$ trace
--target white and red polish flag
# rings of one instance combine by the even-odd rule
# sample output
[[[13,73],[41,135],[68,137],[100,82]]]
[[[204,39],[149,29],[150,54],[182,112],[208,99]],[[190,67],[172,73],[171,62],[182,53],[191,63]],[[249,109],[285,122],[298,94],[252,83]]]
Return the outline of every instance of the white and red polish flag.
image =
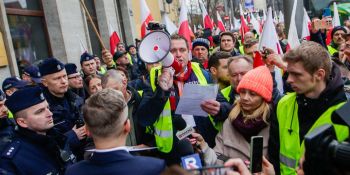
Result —
[[[187,1],[183,0],[181,2],[181,7],[179,19],[179,27],[178,34],[184,37],[187,41],[191,51],[192,48],[191,47],[191,38],[190,34],[191,32],[189,26],[187,15],[187,9],[186,2]]]
[[[225,32],[226,30],[224,24],[218,11],[217,12],[217,26],[220,30],[221,32]]]
[[[268,10],[268,13],[267,18],[264,24],[263,31],[260,37],[259,46],[259,50],[263,50],[263,47],[271,48],[274,52],[279,54],[283,54],[283,52],[281,48],[277,34],[274,23],[274,19],[272,17],[272,11],[271,6]],[[282,73],[281,69],[276,66],[275,67],[275,78],[277,83],[277,87],[280,92],[283,93],[283,88]]]
[[[86,52],[88,52],[87,48],[85,47],[80,37],[78,35],[78,37],[80,44],[81,55],[85,53]]]
[[[304,7],[303,21],[303,25],[302,30],[301,39],[305,39],[309,41],[310,39],[310,33],[311,25],[311,21],[309,17],[305,8]]]
[[[291,17],[289,28],[288,37],[288,43],[286,47],[286,51],[293,49],[299,46],[300,44],[300,42],[298,36],[296,25],[295,19],[297,4],[297,0],[294,0],[294,2]]]
[[[254,14],[251,14],[251,24],[252,24],[254,29],[255,29],[259,36],[261,35],[262,30],[262,26],[261,25],[255,17]]]
[[[116,51],[117,45],[120,41],[120,39],[116,31],[112,26],[113,25],[109,24],[109,31],[110,50],[110,51],[113,56]]]
[[[243,12],[242,6],[243,5],[239,4],[240,11],[240,15],[241,25],[240,27],[241,39],[242,37],[241,42],[244,43],[244,34],[249,31],[249,29],[245,20]]]
[[[150,10],[147,5],[146,0],[140,0],[141,14],[141,38],[143,38],[149,31],[147,30],[147,26],[149,22],[153,20],[153,18],[151,14]]]
[[[204,28],[210,28],[211,32],[212,31],[214,26],[213,27],[213,22],[210,17],[209,14],[208,14],[204,4],[203,4],[202,0],[199,0],[199,4],[202,11],[203,22]]]

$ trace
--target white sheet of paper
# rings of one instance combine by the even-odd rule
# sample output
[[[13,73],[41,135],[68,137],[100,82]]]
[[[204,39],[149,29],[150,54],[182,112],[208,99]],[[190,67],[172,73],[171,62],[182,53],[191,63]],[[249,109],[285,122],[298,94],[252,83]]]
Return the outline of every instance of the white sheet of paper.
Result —
[[[207,117],[209,113],[207,113],[201,109],[200,104],[205,100],[214,99],[215,101],[218,91],[218,86],[217,84],[213,85],[205,85],[205,86],[197,84],[184,84],[183,94],[180,98],[177,108],[175,112],[177,114],[183,114],[187,115],[200,116]]]
[[[183,114],[181,115],[184,120],[185,120],[186,124],[186,126],[196,127],[194,126],[196,126],[195,121],[193,117],[193,115],[189,115]]]

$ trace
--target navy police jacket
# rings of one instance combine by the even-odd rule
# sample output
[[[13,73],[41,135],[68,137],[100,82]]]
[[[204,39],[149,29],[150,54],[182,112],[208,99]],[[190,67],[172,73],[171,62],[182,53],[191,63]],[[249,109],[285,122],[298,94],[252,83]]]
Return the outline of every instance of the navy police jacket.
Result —
[[[88,160],[84,160],[80,162],[69,167],[66,172],[66,175],[77,175],[81,174],[86,175],[94,175],[98,174],[109,175],[159,175],[165,168],[165,162],[162,160],[150,157],[134,156],[129,153],[125,150],[114,150],[116,151],[100,152],[94,152]]]
[[[75,159],[71,153],[69,147],[66,143],[63,135],[40,135],[32,131],[23,128],[19,128],[16,132],[15,138],[8,145],[6,149],[1,152],[0,163],[0,173],[7,174],[15,174],[22,175],[20,174],[33,175],[43,175],[50,174],[54,175],[59,174],[63,174],[65,170],[68,165],[72,164]]]
[[[80,146],[80,143],[75,133],[72,129],[78,119],[83,119],[82,115],[81,108],[84,102],[82,98],[77,95],[70,90],[68,90],[65,94],[63,98],[59,98],[54,96],[49,92],[47,88],[46,89],[45,87],[43,91],[46,99],[49,104],[50,110],[53,114],[53,119],[55,124],[55,128],[57,131],[66,135],[71,148],[75,148]]]
[[[12,118],[5,117],[1,118],[0,119],[0,153],[8,143],[11,142],[12,138],[13,138],[16,125],[14,120]]]

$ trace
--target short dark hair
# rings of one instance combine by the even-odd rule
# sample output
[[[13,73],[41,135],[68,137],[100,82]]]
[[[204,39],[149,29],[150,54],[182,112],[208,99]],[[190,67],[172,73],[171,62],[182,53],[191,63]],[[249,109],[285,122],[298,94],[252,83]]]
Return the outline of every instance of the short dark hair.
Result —
[[[232,32],[222,32],[220,35],[220,42],[222,37],[222,36],[227,35],[227,36],[231,36],[233,41],[234,42],[235,42],[235,38]]]
[[[283,57],[284,61],[293,63],[300,62],[301,62],[306,71],[312,75],[314,73],[319,69],[324,69],[325,71],[325,77],[326,81],[329,78],[331,70],[332,67],[330,54],[328,52],[323,46],[317,43],[312,41],[302,43],[300,46],[287,52]]]
[[[126,109],[127,105],[121,92],[113,89],[108,88],[100,91],[96,93],[89,98],[87,100],[82,109],[83,111],[84,120],[89,130],[93,136],[101,138],[113,136],[119,136],[122,132],[122,127],[126,120],[128,119],[127,116],[122,116]]]
[[[186,38],[178,34],[173,34],[172,36],[171,34],[171,38],[170,36],[171,40],[184,40],[186,44],[187,49],[189,50],[189,46]]]
[[[222,59],[226,59],[231,57],[231,53],[223,51],[218,51],[214,53],[210,56],[210,57],[208,61],[208,69],[210,69],[212,67],[218,68],[219,64],[219,60]]]

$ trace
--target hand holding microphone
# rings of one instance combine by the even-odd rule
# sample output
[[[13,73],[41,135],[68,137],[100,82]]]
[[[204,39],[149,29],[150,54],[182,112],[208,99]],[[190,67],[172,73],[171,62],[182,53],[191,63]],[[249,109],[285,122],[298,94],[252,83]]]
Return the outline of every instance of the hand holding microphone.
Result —
[[[207,144],[202,136],[198,133],[193,133],[191,134],[192,138],[189,138],[190,143],[195,147],[201,149],[196,151],[204,152],[202,151],[208,148],[208,144]]]

